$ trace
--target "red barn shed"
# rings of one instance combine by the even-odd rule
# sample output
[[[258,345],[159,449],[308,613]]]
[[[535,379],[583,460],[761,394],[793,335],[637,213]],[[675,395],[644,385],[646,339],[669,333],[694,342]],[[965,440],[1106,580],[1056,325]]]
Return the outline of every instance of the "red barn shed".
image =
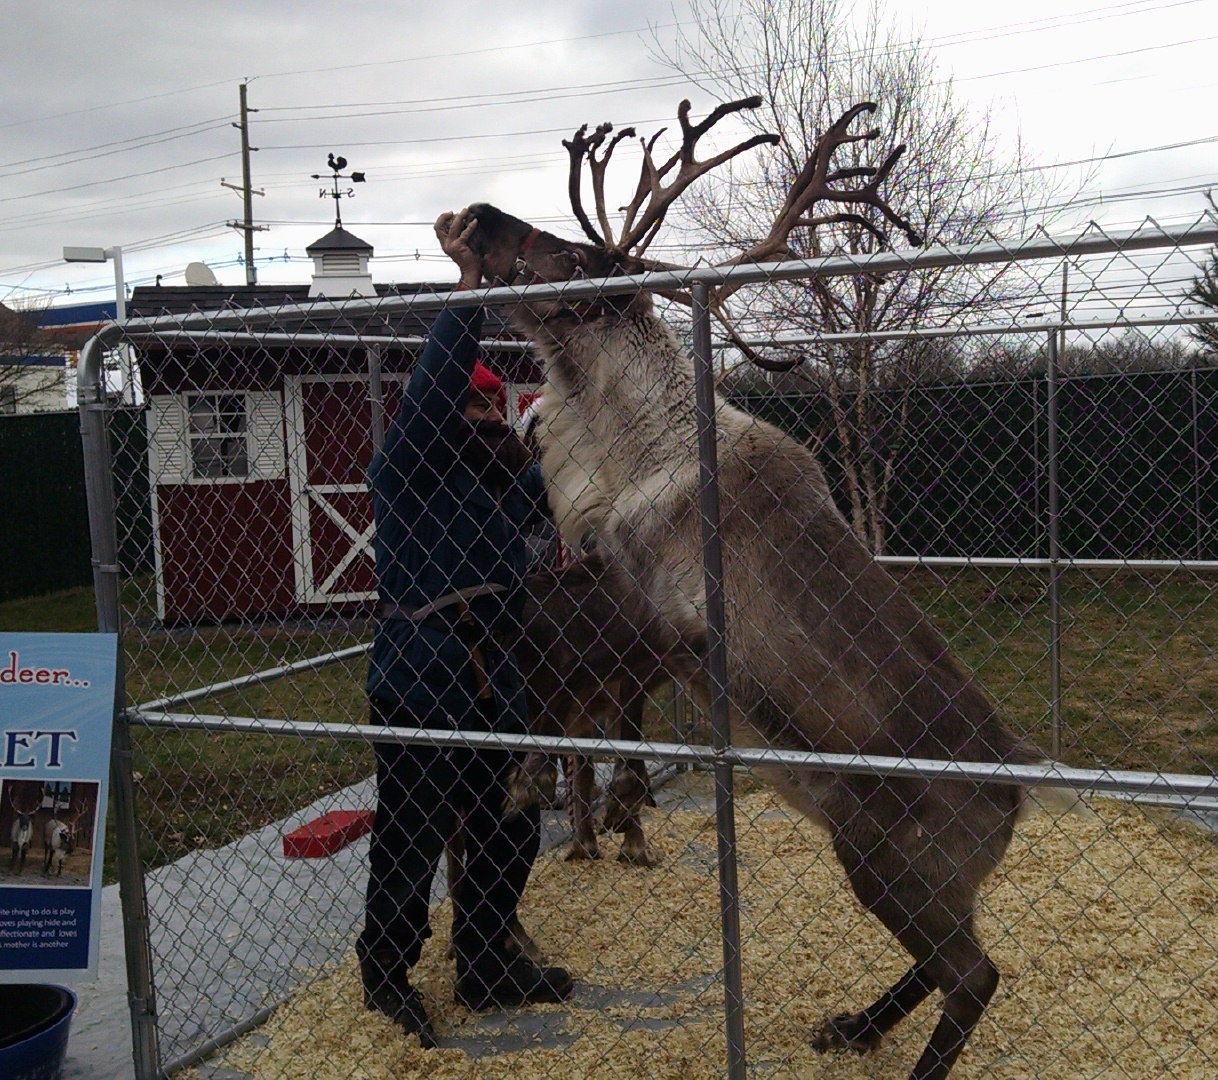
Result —
[[[148,455],[158,616],[167,623],[288,616],[366,604],[374,598],[371,505],[364,480],[376,429],[394,416],[403,386],[433,316],[387,307],[353,316],[331,313],[297,315],[238,338],[201,340],[172,334],[138,340],[137,353],[147,406]],[[308,249],[318,265],[312,286],[146,287],[136,289],[128,309],[138,317],[307,304],[318,297],[389,296],[449,289],[447,285],[374,286],[365,268],[372,248],[339,228]],[[489,312],[483,335],[491,341],[486,361],[508,380],[512,397],[534,390],[541,375],[505,323]]]

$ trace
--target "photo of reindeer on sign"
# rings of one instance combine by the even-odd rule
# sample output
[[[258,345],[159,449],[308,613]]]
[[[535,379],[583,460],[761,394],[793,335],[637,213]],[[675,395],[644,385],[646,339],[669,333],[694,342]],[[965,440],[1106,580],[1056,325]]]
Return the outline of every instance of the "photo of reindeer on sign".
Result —
[[[6,872],[0,876],[0,885],[90,887],[92,874],[93,846],[100,786],[94,781],[79,782],[5,779],[0,787],[0,830],[9,842],[9,856],[4,865]]]

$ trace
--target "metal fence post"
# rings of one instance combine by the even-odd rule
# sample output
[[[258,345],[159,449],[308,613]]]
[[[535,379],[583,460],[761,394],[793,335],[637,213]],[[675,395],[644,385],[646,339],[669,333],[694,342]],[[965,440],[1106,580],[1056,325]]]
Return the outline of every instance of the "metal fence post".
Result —
[[[369,344],[366,348],[366,359],[369,378],[369,397],[371,410],[370,431],[374,453],[379,450],[383,444],[385,431],[381,352],[378,346]]]
[[[1050,659],[1051,754],[1055,760],[1061,756],[1061,631],[1062,627],[1060,597],[1060,498],[1058,464],[1058,334],[1052,330],[1048,336],[1048,354],[1046,374],[1047,482],[1048,516],[1048,557],[1050,562],[1048,588],[1050,631],[1049,653]]]
[[[714,382],[707,285],[698,283],[693,286],[693,332],[701,504],[708,635],[708,668],[713,746],[720,752],[731,744],[728,714],[725,621],[717,459]],[[746,1074],[743,1020],[743,1000],[732,764],[720,759],[714,766],[721,918],[723,943],[727,1074],[730,1080],[743,1080]]]
[[[1200,415],[1196,364],[1190,369],[1190,389],[1193,472],[1193,506],[1196,531],[1196,545],[1194,557],[1199,560],[1204,559],[1204,520],[1201,496],[1202,482],[1201,477],[1203,465],[1200,449]]]
[[[124,666],[122,650],[115,490],[106,420],[108,412],[102,358],[105,348],[122,336],[118,328],[110,325],[84,345],[78,365],[78,397],[95,594],[99,631],[121,635],[116,675],[111,765],[111,800],[116,829],[119,878],[132,1031],[134,1074],[137,1080],[154,1080],[160,1067],[147,894],[140,860],[129,725],[125,710]]]

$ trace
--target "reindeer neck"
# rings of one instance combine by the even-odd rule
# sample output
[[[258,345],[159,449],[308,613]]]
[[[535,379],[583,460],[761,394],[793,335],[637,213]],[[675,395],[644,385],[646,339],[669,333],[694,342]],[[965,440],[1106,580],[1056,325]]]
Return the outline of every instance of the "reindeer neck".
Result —
[[[547,364],[547,382],[554,394],[579,411],[607,445],[620,443],[624,435],[643,448],[691,444],[696,438],[696,417],[694,407],[694,377],[692,363],[665,323],[655,315],[649,299],[644,296],[624,310],[590,322],[545,328],[539,337],[552,336],[551,346],[538,342]]]

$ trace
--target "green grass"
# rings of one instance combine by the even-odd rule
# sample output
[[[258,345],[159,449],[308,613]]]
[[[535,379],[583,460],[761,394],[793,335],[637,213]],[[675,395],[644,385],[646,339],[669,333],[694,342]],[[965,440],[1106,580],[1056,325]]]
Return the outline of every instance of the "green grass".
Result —
[[[77,587],[44,595],[0,602],[0,629],[13,632],[95,632],[98,628],[93,589],[89,587]]]
[[[1211,773],[1218,764],[1218,577],[1184,572],[1140,576],[1129,572],[1097,574],[1075,571],[1062,578],[1062,759],[1073,765]],[[371,752],[338,740],[183,732],[135,727],[131,733],[145,866],[165,864],[200,846],[218,846],[292,812],[316,798],[372,774]],[[917,569],[904,575],[904,585],[943,631],[962,660],[976,672],[1014,727],[1049,749],[1049,621],[1043,574],[1026,571],[954,571],[946,574]],[[368,626],[339,620],[165,630],[159,627],[149,609],[150,581],[131,581],[124,601],[130,625],[125,642],[128,700],[137,703],[350,646],[368,639]],[[321,669],[258,686],[217,694],[190,707],[202,713],[318,721],[362,722],[365,717],[363,656]],[[0,627],[9,630],[87,632],[96,628],[91,589],[74,590],[0,605]],[[113,836],[107,843],[106,880],[113,880]],[[671,738],[670,729],[655,728],[660,737]]]
[[[1070,571],[1061,580],[1062,760],[1072,766],[1213,773],[1218,763],[1218,575],[1180,571],[1150,574]],[[905,585],[949,639],[954,650],[976,674],[1016,728],[1031,735],[1045,749],[1050,748],[1050,620],[1043,573],[965,570],[945,578],[921,569],[906,576]]]

